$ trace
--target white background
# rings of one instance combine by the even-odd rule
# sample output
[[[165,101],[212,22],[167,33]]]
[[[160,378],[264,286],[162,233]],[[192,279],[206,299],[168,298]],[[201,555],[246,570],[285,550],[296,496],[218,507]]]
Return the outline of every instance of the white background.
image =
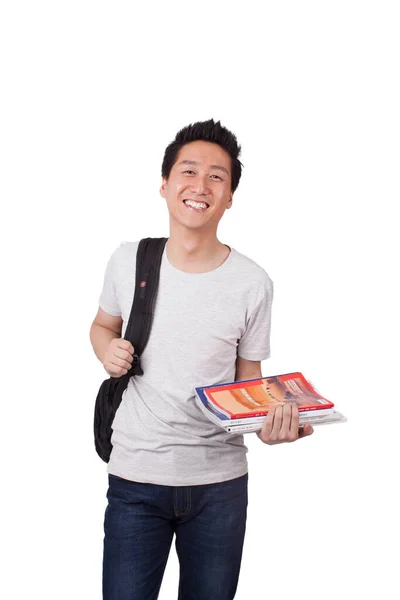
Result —
[[[197,120],[216,119],[236,133],[242,146],[243,175],[231,209],[220,224],[219,238],[263,265],[275,283],[271,359],[262,364],[265,375],[300,369],[348,418],[348,423],[320,428],[308,439],[277,447],[264,446],[254,434],[248,435],[250,474],[249,518],[237,599],[262,598],[398,598],[398,491],[399,367],[398,218],[394,216],[399,200],[399,22],[396,2],[378,1],[183,2],[143,3],[113,1],[25,2],[3,1],[0,22],[2,340],[1,539],[7,562],[2,561],[1,597],[10,600],[25,598],[100,600],[103,527],[107,487],[106,466],[95,454],[91,432],[95,394],[106,374],[90,347],[89,328],[95,315],[107,260],[120,241],[168,235],[168,212],[158,192],[163,151],[181,127]],[[178,564],[172,547],[159,600],[177,598]]]

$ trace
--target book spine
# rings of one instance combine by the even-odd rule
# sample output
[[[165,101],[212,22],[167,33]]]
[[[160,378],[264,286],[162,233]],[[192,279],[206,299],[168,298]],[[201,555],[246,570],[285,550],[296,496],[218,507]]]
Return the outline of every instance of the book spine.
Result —
[[[319,416],[314,413],[311,415],[306,415],[303,419],[299,419],[299,426],[306,424],[304,423],[309,423],[313,425],[326,424],[339,422],[347,420],[339,413],[333,410],[333,413],[323,415]],[[247,424],[239,425],[233,424],[225,427],[226,431],[230,433],[242,433],[249,432],[247,433],[258,431],[262,429],[262,423],[251,423]]]
[[[234,425],[226,427],[226,431],[230,433],[238,433],[238,434],[246,432],[250,433],[251,432],[259,431],[263,428],[261,422],[260,424],[246,425]]]
[[[331,412],[332,408],[321,405],[322,406],[304,407],[298,407],[299,415],[303,414],[314,413],[322,414],[327,411]],[[251,414],[247,413],[239,413],[231,416],[230,421],[241,419],[239,420],[245,419],[266,417],[269,411],[261,411],[256,413],[252,412]]]
[[[222,420],[221,424],[225,426],[235,426],[244,424],[248,425],[253,424],[264,423],[267,415],[259,416],[258,417],[248,416],[244,418],[234,418],[227,420]],[[331,415],[333,410],[334,409],[328,408],[330,409],[320,409],[317,411],[312,410],[310,411],[304,411],[299,413],[299,422],[305,421],[311,418],[321,417],[324,415]]]
[[[225,427],[229,425],[236,426],[240,425],[245,424],[245,425],[252,424],[264,423],[266,416],[257,417],[253,417],[251,416],[246,418],[238,419],[233,419],[225,420],[221,421],[221,425]]]
[[[197,399],[197,403],[199,407],[205,416],[211,421],[215,424],[221,427],[222,427],[224,422],[226,423],[226,421],[222,421],[207,407],[199,396],[196,394]]]

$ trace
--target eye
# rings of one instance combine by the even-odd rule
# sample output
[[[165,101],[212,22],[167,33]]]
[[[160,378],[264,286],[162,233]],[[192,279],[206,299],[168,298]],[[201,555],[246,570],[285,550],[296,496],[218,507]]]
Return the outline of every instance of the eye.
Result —
[[[212,175],[211,176],[211,177],[215,177],[221,180],[222,182],[222,178],[219,176],[214,174]]]
[[[190,170],[185,170],[184,173],[187,173],[194,174],[194,171]]]

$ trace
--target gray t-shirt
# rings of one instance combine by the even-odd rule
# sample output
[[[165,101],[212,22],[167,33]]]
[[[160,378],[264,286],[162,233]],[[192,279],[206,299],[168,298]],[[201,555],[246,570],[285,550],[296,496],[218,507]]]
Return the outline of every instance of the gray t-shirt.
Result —
[[[128,480],[174,486],[185,486],[221,482],[241,476],[247,472],[247,448],[244,444],[243,435],[229,434],[206,418],[194,400],[194,387],[234,381],[237,354],[246,359],[257,361],[267,359],[270,354],[270,326],[273,289],[272,282],[266,272],[253,261],[232,248],[229,257],[217,268],[207,273],[187,273],[173,267],[164,251],[161,264],[159,287],[150,339],[141,358],[144,375],[131,378],[113,422],[112,449],[108,472]],[[132,304],[135,284],[136,256],[138,242],[123,242],[113,253],[108,263],[99,302],[101,308],[111,315],[123,317],[122,337],[125,332]]]

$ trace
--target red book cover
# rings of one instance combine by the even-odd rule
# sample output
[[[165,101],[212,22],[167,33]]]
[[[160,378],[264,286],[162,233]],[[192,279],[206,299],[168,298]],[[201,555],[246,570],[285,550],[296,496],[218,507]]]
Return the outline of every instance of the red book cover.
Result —
[[[300,372],[280,375],[245,381],[234,382],[215,386],[205,387],[204,392],[215,407],[229,418],[233,419],[266,415],[269,409],[279,404],[286,403],[295,403],[298,407],[299,412],[330,408],[334,406],[332,402],[320,395],[304,377]]]

